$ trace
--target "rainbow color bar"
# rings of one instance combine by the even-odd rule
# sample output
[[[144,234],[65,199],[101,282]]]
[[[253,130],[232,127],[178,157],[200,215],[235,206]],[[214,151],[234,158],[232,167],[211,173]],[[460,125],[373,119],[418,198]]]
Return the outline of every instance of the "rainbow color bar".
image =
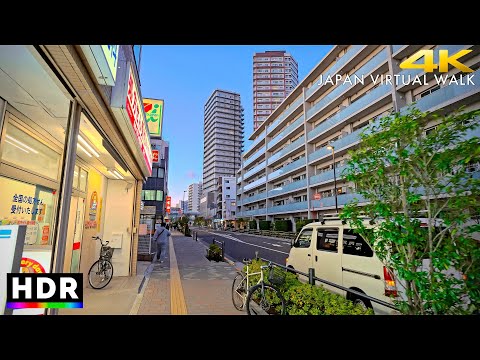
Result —
[[[13,309],[36,308],[83,308],[83,302],[7,302],[7,308]]]

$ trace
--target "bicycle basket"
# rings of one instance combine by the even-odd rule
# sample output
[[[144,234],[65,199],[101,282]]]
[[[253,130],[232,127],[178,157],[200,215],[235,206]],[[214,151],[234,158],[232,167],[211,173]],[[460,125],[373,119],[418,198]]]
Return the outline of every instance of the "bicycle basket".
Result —
[[[112,258],[114,249],[109,246],[102,246],[101,253],[101,257],[107,260],[109,260]]]
[[[274,285],[282,285],[285,283],[286,273],[287,272],[282,269],[275,266],[273,266],[270,270],[268,276],[268,281]]]

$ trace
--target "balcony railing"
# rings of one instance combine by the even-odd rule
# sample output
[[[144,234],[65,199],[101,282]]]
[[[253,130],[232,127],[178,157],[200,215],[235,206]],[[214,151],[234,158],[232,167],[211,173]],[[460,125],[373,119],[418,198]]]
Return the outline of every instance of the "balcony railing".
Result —
[[[251,183],[244,186],[243,191],[244,192],[254,188],[257,186],[262,184],[266,182],[266,176],[261,177],[263,178],[258,179]]]
[[[301,137],[278,152],[270,157],[269,157],[267,161],[268,165],[272,164],[273,162],[286,155],[295,149],[304,144],[304,136],[301,136]]]
[[[237,203],[240,205],[245,205],[245,204],[261,200],[266,199],[267,192],[262,192],[264,193],[257,194],[251,197],[242,195],[242,199]]]
[[[273,189],[269,191],[268,192],[268,196],[271,197],[287,193],[291,191],[292,191],[304,188],[306,190],[307,183],[306,179],[303,179],[298,181],[292,182],[286,185],[283,185],[281,188],[277,189]]]
[[[277,170],[273,172],[268,175],[268,181],[272,180],[276,178],[300,167],[305,166],[306,161],[306,157],[303,157],[299,159],[290,163],[290,164],[284,166],[280,169]]]
[[[365,108],[370,104],[378,100],[391,91],[391,86],[387,85],[380,85],[359,99],[327,120],[322,122],[315,128],[307,134],[308,141],[325,132],[329,129],[336,125],[345,121],[352,115],[361,110]]]
[[[244,179],[246,179],[260,171],[265,168],[266,162],[267,161],[262,161],[262,162],[254,167],[248,171],[243,175]]]
[[[334,180],[334,174],[333,169],[326,171],[316,175],[310,177],[310,181],[309,182],[310,186]],[[337,180],[342,178],[341,173],[342,175],[342,171],[347,167],[345,166],[340,166],[335,169],[335,171]]]
[[[261,209],[247,210],[239,213],[239,214],[236,215],[236,217],[245,216],[249,216],[262,215],[266,214],[266,208],[263,208]]]
[[[259,149],[251,156],[248,159],[244,161],[244,167],[248,165],[258,158],[260,156],[265,153],[266,147],[264,146]]]
[[[303,201],[301,202],[294,202],[287,204],[274,206],[268,208],[268,214],[275,214],[284,212],[303,211],[309,210],[308,209],[308,203],[307,201]]]
[[[355,198],[358,199],[360,203],[366,202],[363,196],[359,194],[355,193],[350,193],[348,194],[342,194],[337,196],[338,206],[343,206],[353,201]],[[319,209],[326,207],[335,207],[335,196],[331,196],[318,200],[311,200],[311,206],[312,210]]]
[[[253,140],[253,141],[249,147],[243,154],[244,155],[248,153],[258,144],[263,140],[265,139],[265,135],[266,133],[264,129],[257,138]]]
[[[335,147],[335,152],[342,150],[354,145],[360,141],[360,132],[364,129],[359,129],[331,143]],[[331,153],[331,150],[327,149],[327,147],[324,147],[312,153],[308,157],[308,162],[321,158]]]
[[[453,54],[465,48],[465,45],[438,45],[434,50],[433,54],[434,62],[434,63],[438,63],[439,57],[439,50],[448,50],[448,54]],[[400,75],[400,79],[403,77],[407,82],[408,80],[408,76],[409,76],[413,79],[416,75],[420,75],[424,73],[425,72],[421,69],[404,69],[406,70],[402,70],[399,74]],[[400,82],[399,83],[401,87],[402,85],[401,80]],[[412,79],[410,82],[413,81]]]
[[[393,54],[395,53],[399,50],[405,46],[406,45],[392,45],[392,50]]]
[[[267,144],[267,148],[269,149],[274,145],[287,136],[296,128],[300,125],[303,124],[304,118],[303,114],[301,117],[287,127],[274,138],[269,142]]]
[[[311,118],[315,114],[332,102],[354,85],[349,83],[343,83],[338,86],[328,94],[321,99],[318,103],[307,111],[307,119]],[[377,54],[367,63],[359,69],[352,75],[351,74],[349,78],[354,79],[357,75],[360,79],[363,76],[367,75],[387,59],[387,52],[385,48]]]
[[[323,78],[325,78],[329,75],[333,77],[338,71],[342,67],[356,55],[365,45],[353,45],[334,65],[323,74]],[[311,87],[306,90],[305,94],[307,98],[320,87],[315,82]]]
[[[278,125],[289,115],[303,102],[303,98],[301,95],[297,100],[292,103],[289,108],[285,109],[277,118],[274,122],[267,126],[267,132],[269,133],[275,129],[277,125]]]

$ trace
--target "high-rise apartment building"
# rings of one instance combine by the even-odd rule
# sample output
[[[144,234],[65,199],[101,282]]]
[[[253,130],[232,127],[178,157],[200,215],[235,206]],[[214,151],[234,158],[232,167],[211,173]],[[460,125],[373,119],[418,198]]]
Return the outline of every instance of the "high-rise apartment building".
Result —
[[[199,213],[200,211],[200,200],[202,192],[202,183],[200,182],[198,183],[193,183],[189,185],[188,190],[188,212],[191,213]]]
[[[237,217],[261,220],[274,220],[287,219],[293,222],[307,218],[312,219],[330,213],[341,211],[345,204],[356,198],[362,203],[362,197],[354,192],[354,184],[343,178],[342,173],[348,159],[348,151],[359,145],[361,129],[393,111],[403,111],[412,103],[422,111],[440,111],[449,112],[465,105],[464,111],[480,108],[480,56],[476,45],[339,45],[334,47],[285,100],[250,137],[252,143],[242,156],[242,167],[237,175]],[[437,60],[440,50],[446,50],[452,55],[462,50],[474,50],[461,61],[473,70],[474,84],[441,83],[434,81],[439,72],[426,73],[421,69],[400,69],[399,64],[419,50],[432,50]],[[336,74],[342,75],[342,79],[364,79],[364,81],[347,81],[329,82],[328,77],[334,78]],[[457,76],[461,73],[457,68],[452,67],[442,76]],[[385,74],[400,79],[397,83],[373,79],[386,79]],[[407,81],[417,76],[427,81]],[[470,136],[480,136],[478,128]],[[434,127],[434,122],[425,131]]]
[[[209,98],[204,107],[204,149],[203,172],[203,193],[204,197],[208,192],[216,192],[218,178],[222,176],[235,176],[237,171],[240,167],[241,161],[241,153],[243,150],[243,110],[240,99],[240,95],[237,93],[216,89]],[[215,202],[206,206],[208,208],[217,207]],[[212,199],[217,199],[215,195]]]
[[[268,51],[260,53],[255,53],[253,57],[253,107],[254,131],[258,128],[298,84],[298,65],[293,56],[285,51]]]
[[[217,186],[217,197],[216,218],[224,221],[227,220],[235,220],[236,204],[236,180],[235,176],[223,176],[218,179]]]

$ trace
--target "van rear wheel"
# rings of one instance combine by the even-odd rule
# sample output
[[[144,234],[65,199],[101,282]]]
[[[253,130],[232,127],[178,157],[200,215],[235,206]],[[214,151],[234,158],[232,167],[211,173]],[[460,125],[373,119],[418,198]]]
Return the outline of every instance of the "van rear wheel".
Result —
[[[353,303],[360,306],[365,310],[372,308],[371,302],[367,299],[359,298],[358,297],[353,299]]]

